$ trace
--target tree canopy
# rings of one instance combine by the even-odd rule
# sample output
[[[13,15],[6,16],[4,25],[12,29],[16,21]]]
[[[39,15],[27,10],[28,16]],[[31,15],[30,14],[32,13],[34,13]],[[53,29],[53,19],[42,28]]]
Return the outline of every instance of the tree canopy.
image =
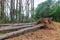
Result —
[[[38,5],[36,9],[35,8],[35,13],[34,17],[36,20],[40,18],[41,17],[52,17],[54,21],[60,21],[60,10],[59,12],[60,8],[60,0],[57,1],[53,0],[55,1],[51,0],[46,0],[46,1],[39,4]]]

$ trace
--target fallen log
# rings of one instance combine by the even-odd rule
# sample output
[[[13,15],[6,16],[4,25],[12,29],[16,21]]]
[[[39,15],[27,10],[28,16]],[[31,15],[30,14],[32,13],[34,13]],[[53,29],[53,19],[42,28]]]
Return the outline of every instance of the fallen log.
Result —
[[[3,40],[11,37],[12,36],[20,34],[26,31],[31,30],[38,28],[42,27],[40,26],[45,26],[43,24],[39,24],[39,25],[32,27],[25,28],[20,30],[8,33],[1,35],[0,36],[0,40]]]
[[[37,22],[33,22],[29,23],[21,23],[9,24],[0,24],[0,26],[14,26],[12,25],[17,26],[28,25],[32,25],[36,23]]]
[[[20,29],[30,27],[35,26],[33,25],[26,25],[24,26],[18,26],[6,27],[2,27],[0,28],[0,32],[8,31]]]

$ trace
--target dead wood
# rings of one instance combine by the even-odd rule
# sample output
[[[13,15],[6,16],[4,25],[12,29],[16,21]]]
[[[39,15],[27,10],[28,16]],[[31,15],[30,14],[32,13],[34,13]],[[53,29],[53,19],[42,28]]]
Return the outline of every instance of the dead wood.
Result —
[[[44,24],[39,24],[39,25],[32,27],[25,28],[20,30],[8,33],[1,35],[0,36],[0,40],[8,38],[12,36],[20,34],[26,31],[36,29],[42,27],[40,26],[44,26]]]
[[[15,26],[9,27],[11,26],[7,27],[2,27],[0,28],[0,32],[8,31],[20,29],[30,27],[35,26],[33,25],[26,25],[24,26]]]
[[[9,24],[0,24],[0,27],[12,26],[19,26],[28,25],[32,25],[36,23],[34,22],[30,22],[32,23],[21,23]]]

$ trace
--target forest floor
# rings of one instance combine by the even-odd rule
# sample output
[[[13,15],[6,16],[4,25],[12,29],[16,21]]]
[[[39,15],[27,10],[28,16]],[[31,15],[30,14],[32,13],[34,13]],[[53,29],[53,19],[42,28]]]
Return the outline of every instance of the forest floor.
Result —
[[[31,32],[26,33],[22,35],[19,35],[19,36],[7,39],[5,40],[60,40],[59,35],[60,37],[59,31],[57,30],[45,28],[44,28]],[[58,30],[59,28],[60,30],[60,23],[56,22],[53,22]],[[51,26],[53,26],[53,24],[51,25],[48,24],[49,28]]]

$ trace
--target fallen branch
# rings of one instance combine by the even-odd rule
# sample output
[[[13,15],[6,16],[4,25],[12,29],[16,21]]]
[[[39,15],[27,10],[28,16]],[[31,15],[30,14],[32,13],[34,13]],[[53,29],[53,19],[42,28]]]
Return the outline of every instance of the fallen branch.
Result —
[[[37,28],[41,28],[40,27],[45,25],[41,24],[33,27],[31,27],[25,28],[20,30],[8,33],[1,35],[0,36],[0,40],[10,38],[12,36],[23,33],[25,31],[32,30]]]
[[[20,29],[30,27],[35,26],[33,25],[26,25],[24,26],[15,26],[9,27],[11,26],[7,27],[2,27],[0,28],[0,32],[8,31]]]

